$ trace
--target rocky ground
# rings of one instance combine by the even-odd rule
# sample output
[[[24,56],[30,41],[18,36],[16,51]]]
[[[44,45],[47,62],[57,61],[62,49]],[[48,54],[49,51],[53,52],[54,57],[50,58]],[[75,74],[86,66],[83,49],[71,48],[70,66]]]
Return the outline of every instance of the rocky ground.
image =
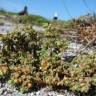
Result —
[[[52,88],[50,87],[41,88],[40,90],[27,93],[23,94],[17,91],[15,87],[10,85],[7,83],[2,83],[4,84],[0,83],[0,96],[77,96],[73,93],[69,92],[68,91],[64,89],[52,90]]]

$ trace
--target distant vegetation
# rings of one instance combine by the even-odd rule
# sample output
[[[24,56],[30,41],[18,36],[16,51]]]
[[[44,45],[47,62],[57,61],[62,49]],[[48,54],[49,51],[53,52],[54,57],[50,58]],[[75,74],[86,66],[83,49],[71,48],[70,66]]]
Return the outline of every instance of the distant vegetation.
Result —
[[[16,13],[10,12],[8,12],[2,9],[0,9],[0,14],[5,16],[11,18],[13,22],[14,21],[16,23],[29,24],[37,25],[41,25],[41,26],[45,24],[49,25],[48,24],[50,23],[56,27],[62,28],[60,27],[67,29],[73,29],[74,25],[74,24],[73,20],[64,21],[62,20],[49,20],[41,16],[33,15],[27,15],[21,16]]]
[[[17,13],[11,12],[9,12],[3,9],[0,9],[0,15],[9,15],[10,16],[15,14]]]
[[[31,15],[27,15],[21,16],[17,14],[19,13],[8,12],[2,9],[0,9],[0,14],[6,16],[7,18],[7,16],[11,18],[15,23],[20,23],[27,24],[27,23],[31,24],[42,25],[44,23],[50,23],[48,22],[50,21],[45,18],[41,16]]]
[[[0,25],[4,25],[4,23],[1,19],[0,21]]]
[[[46,23],[50,22],[46,19],[40,16],[32,15],[27,15],[23,16],[19,16],[19,18],[17,17],[18,22],[21,23],[26,24],[29,23],[27,24],[32,24],[35,25],[33,24],[38,25],[43,25],[41,24]]]
[[[96,20],[96,16],[95,12],[92,16],[92,14],[89,14],[89,16],[87,15],[78,17],[78,19],[63,21],[65,20],[49,20],[41,16],[34,15],[28,14],[30,15],[24,15],[22,16],[17,13],[5,11],[4,9],[0,9],[0,14],[3,15],[12,19],[11,21],[14,21],[16,23],[28,24],[37,25],[41,25],[41,26],[45,24],[49,25],[48,24],[50,23],[56,27],[62,28],[61,27],[65,29],[70,29],[70,30],[75,28],[77,23],[75,22],[79,21],[79,23],[83,23],[81,22],[86,20],[86,16],[88,20],[89,17],[90,18],[94,20],[95,22]]]

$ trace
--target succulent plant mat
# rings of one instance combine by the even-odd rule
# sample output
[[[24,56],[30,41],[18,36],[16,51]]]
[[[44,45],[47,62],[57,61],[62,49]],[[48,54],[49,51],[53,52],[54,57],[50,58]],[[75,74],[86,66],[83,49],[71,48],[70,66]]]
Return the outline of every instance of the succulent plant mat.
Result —
[[[65,61],[61,59],[60,54],[60,53],[65,52],[68,48],[68,40],[59,38],[57,37],[60,36],[59,32],[56,32],[56,30],[50,29],[51,28],[45,30],[47,31],[43,33],[43,36],[53,36],[56,38],[45,38],[45,39],[36,32],[33,30],[31,26],[25,26],[24,28],[20,29],[17,28],[14,32],[7,34],[2,36],[1,40],[3,44],[3,47],[1,48],[0,55],[0,80],[2,80],[5,76],[7,79],[5,81],[17,87],[20,92],[27,92],[37,87],[34,86],[44,86],[46,85],[55,87],[59,86],[68,88],[68,90],[82,94],[84,94],[87,96],[90,92],[91,90],[92,95],[90,96],[95,96],[96,94],[96,52],[89,54],[84,54],[78,53],[81,55],[78,55],[70,62]]]

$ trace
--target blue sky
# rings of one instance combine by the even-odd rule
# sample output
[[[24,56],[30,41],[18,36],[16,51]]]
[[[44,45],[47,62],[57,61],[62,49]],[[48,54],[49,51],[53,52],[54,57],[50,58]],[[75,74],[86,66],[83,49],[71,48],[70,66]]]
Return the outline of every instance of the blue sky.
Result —
[[[29,7],[28,8],[29,13],[33,14],[40,15],[49,19],[51,19],[53,16],[55,12],[57,12],[59,17],[59,19],[63,19],[65,20],[80,16],[85,14],[89,12],[88,8],[84,5],[83,0],[0,0],[0,8],[2,8],[8,11],[15,12],[21,11],[25,5]],[[92,11],[96,12],[96,0],[86,0],[87,4]],[[69,11],[71,15],[70,17],[69,15],[66,11],[65,7],[64,7],[66,4],[67,8]]]

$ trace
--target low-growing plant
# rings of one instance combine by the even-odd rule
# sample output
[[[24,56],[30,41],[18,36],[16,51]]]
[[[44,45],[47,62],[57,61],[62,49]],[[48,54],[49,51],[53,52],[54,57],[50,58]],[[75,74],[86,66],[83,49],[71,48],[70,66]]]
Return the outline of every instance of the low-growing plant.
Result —
[[[18,87],[18,91],[19,90],[22,92],[27,92],[33,88],[37,85],[42,86],[40,85],[59,86],[64,86],[68,87],[70,91],[81,93],[88,93],[92,88],[92,90],[96,89],[96,53],[88,55],[82,55],[73,59],[73,61],[69,63],[70,62],[65,62],[65,61],[61,59],[60,54],[65,51],[68,47],[68,43],[65,39],[61,39],[61,38],[57,36],[60,36],[60,33],[55,33],[53,29],[51,30],[47,29],[46,32],[42,33],[42,36],[33,30],[31,26],[27,26],[24,28],[15,30],[15,32],[5,35],[2,37],[3,47],[0,54],[0,77],[3,77],[8,75],[8,82]],[[44,38],[42,37],[43,35],[44,37]],[[4,65],[5,63],[6,65],[6,66]],[[50,36],[51,33],[51,38]],[[47,33],[47,37],[46,35]],[[53,35],[53,39],[52,37]]]

